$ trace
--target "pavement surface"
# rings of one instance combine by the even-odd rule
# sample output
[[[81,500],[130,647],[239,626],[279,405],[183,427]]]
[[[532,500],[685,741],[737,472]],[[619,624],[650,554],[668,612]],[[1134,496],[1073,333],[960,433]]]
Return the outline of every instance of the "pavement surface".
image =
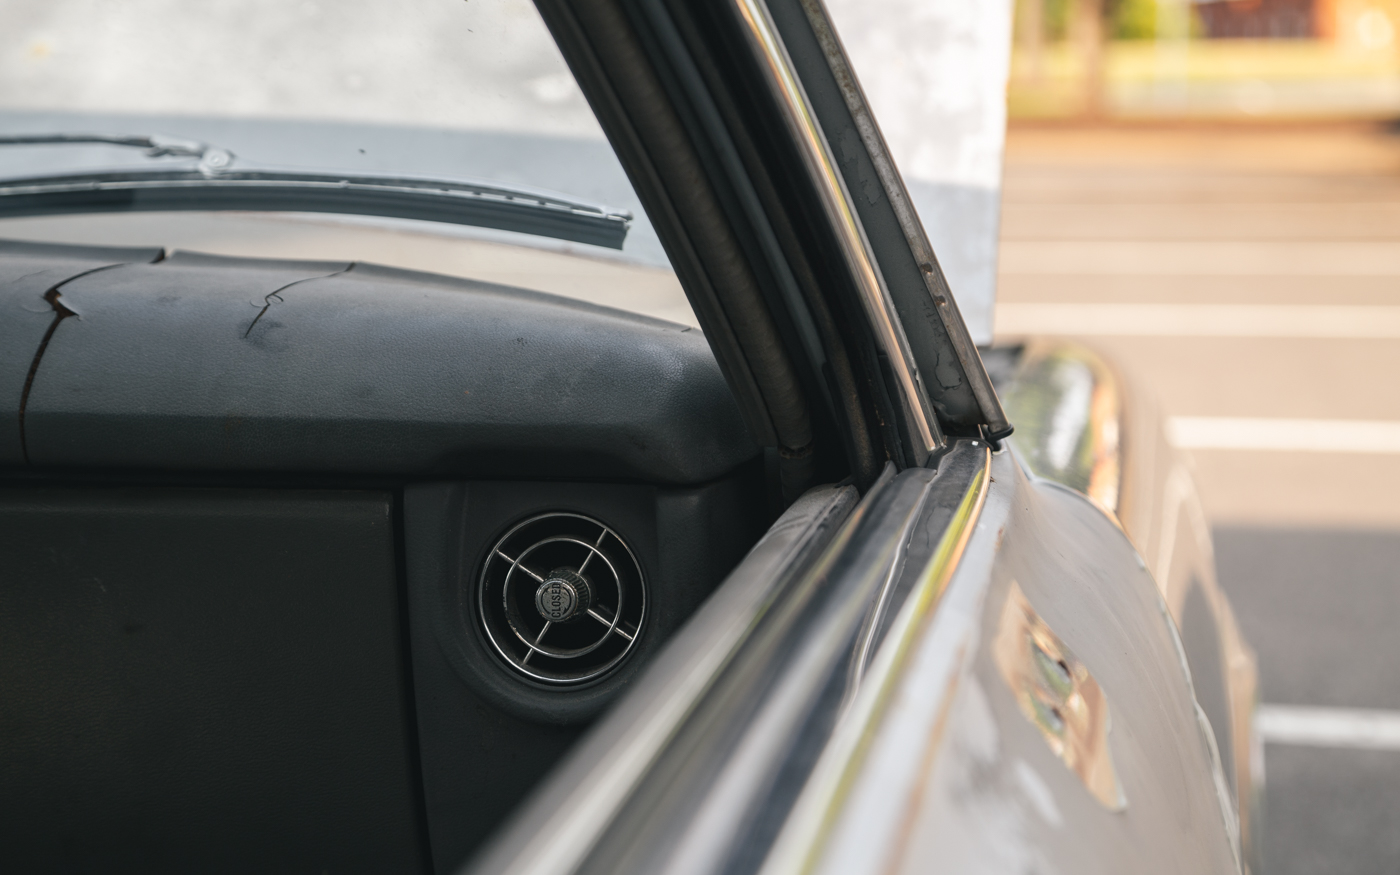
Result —
[[[1400,138],[1377,125],[1225,126],[1013,127],[1008,142],[998,305],[1067,304],[1378,306],[1400,305],[1400,271],[1387,262],[1400,254]],[[1259,658],[1263,702],[1274,705],[1400,710],[1400,451],[1336,452],[1323,445],[1300,451],[1253,449],[1194,449],[1195,474],[1214,531],[1220,579]],[[1130,377],[1156,394],[1168,415],[1226,422],[1225,418],[1400,421],[1400,339],[1359,336],[1175,336],[1130,328],[1119,334],[1101,333],[1086,341],[1110,355]],[[1400,751],[1269,743],[1266,748],[1265,872],[1269,875],[1400,872]]]

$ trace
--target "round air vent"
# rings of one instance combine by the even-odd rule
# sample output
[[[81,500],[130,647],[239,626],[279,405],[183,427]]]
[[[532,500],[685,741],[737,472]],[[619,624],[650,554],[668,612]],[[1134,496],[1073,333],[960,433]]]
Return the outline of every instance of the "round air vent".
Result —
[[[646,613],[646,588],[641,569],[629,546],[611,529],[595,519],[571,513],[551,513],[530,518],[512,528],[495,543],[485,561],[478,586],[479,618],[492,647],[511,667],[534,680],[561,685],[583,683],[603,675],[622,662],[638,638]]]

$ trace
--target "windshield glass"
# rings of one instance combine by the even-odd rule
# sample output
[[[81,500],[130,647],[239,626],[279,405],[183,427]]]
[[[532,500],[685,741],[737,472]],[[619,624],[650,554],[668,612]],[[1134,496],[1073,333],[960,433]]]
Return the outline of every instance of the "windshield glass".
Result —
[[[0,237],[196,249],[230,255],[363,260],[503,282],[592,299],[692,324],[693,317],[627,178],[537,12],[528,0],[341,0],[337,2],[254,0],[191,3],[172,0],[9,0],[0,6],[0,138],[61,133],[161,137],[207,144],[232,154],[233,167],[472,181],[551,193],[633,216],[620,250],[493,228],[381,216],[287,212],[106,213],[0,219]],[[106,143],[47,143],[0,146],[0,180],[116,170],[196,169],[198,156]]]

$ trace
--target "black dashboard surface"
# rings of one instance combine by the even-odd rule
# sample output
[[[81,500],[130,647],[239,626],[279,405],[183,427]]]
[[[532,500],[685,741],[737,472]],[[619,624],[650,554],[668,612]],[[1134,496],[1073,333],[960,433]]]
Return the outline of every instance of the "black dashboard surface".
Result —
[[[116,265],[154,261],[163,255],[161,248],[127,249],[0,241],[0,466],[19,465],[24,461],[19,412],[36,354],[53,325],[56,313],[43,296],[51,290],[82,274]]]
[[[690,484],[718,478],[758,454],[703,335],[694,329],[543,293],[362,264],[250,260],[181,253],[147,264],[158,251],[86,249],[81,256],[19,243],[0,247],[1,346],[11,351],[0,362],[0,403],[11,408],[10,423],[21,423],[29,464],[35,467],[245,471],[341,472],[414,476],[562,477]],[[76,315],[56,321],[33,277],[45,269],[74,277],[58,286],[59,304]],[[18,435],[0,433],[0,464],[15,464]],[[36,368],[31,366],[41,338],[54,328]],[[17,388],[31,382],[22,412]]]
[[[767,515],[765,465],[702,333],[687,327],[543,293],[364,264],[240,259],[149,250],[0,242],[0,568],[0,683],[16,695],[0,713],[0,782],[13,788],[0,831],[12,858],[40,867],[111,871],[453,871],[707,596],[762,533]],[[627,635],[626,659],[571,687],[537,683],[486,645],[483,568],[501,534],[540,516],[576,515],[609,527],[636,559],[644,608]]]

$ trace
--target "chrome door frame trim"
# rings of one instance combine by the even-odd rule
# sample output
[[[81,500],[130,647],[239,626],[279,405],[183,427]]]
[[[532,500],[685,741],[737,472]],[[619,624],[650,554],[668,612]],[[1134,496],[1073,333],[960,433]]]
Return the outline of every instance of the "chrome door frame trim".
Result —
[[[885,727],[901,723],[915,725],[915,734],[928,734],[920,714],[904,712],[894,704],[896,688],[908,683],[918,668],[912,659],[921,641],[933,633],[932,618],[966,550],[987,499],[991,482],[991,453],[983,443],[978,464],[936,546],[916,574],[912,589],[907,593],[861,683],[759,871],[760,875],[778,875],[816,871],[825,857],[837,820],[856,821],[846,831],[857,830],[864,812],[852,808],[852,791],[858,783],[881,782],[878,774],[871,775],[867,756],[870,740]],[[955,684],[928,692],[939,703],[936,712],[942,714],[955,692]]]
[[[924,286],[966,376],[972,393],[986,419],[986,436],[993,441],[1011,434],[1012,428],[941,269],[932,246],[865,96],[822,0],[798,0],[840,91],[906,240],[920,268]]]
[[[816,486],[791,505],[700,610],[672,640],[630,692],[550,776],[493,842],[477,856],[469,871],[516,875],[572,872],[577,869],[680,726],[691,714],[755,626],[793,579],[856,516],[859,497],[853,486]]]
[[[860,300],[900,391],[914,463],[921,466],[947,446],[895,306],[835,158],[763,0],[733,0],[752,50],[761,62],[772,93],[815,185],[831,228],[835,231],[843,257],[855,279]]]
[[[875,721],[889,719],[886,690],[914,669],[907,657],[913,644],[924,637],[979,517],[990,483],[991,454],[986,442],[963,440],[942,457],[938,471],[918,467],[896,474],[892,464],[856,507],[850,486],[806,498],[793,507],[662,654],[631,691],[539,790],[471,870],[480,875],[589,875],[593,873],[753,871],[767,859],[784,872],[821,849],[820,828],[830,807],[841,805],[847,777],[863,767],[861,740]]]

